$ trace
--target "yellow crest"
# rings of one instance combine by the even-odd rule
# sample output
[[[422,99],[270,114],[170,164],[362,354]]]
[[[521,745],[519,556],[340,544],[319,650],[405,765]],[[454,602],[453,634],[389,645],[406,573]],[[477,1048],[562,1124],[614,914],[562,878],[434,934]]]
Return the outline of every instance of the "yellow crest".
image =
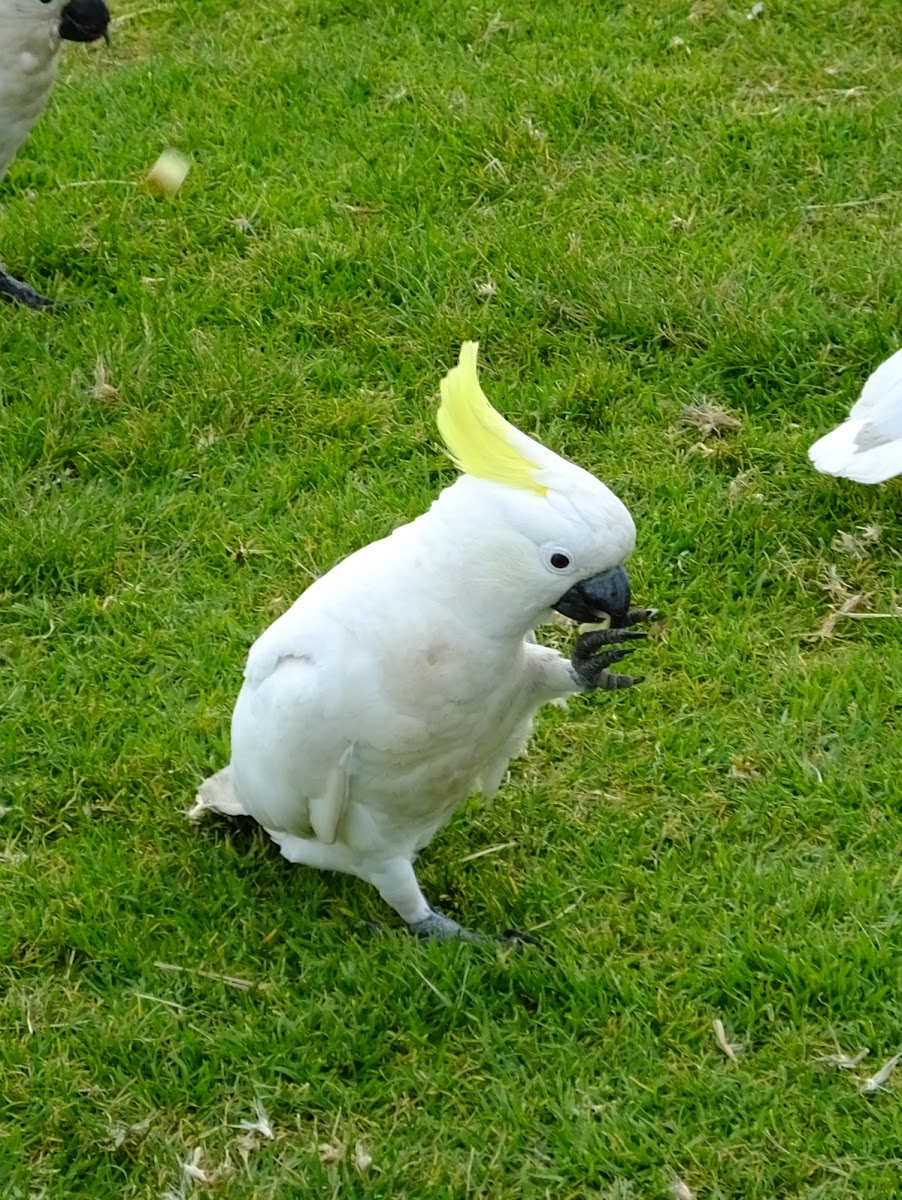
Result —
[[[531,440],[509,423],[491,406],[480,386],[476,369],[478,343],[470,341],[462,344],[458,365],[449,371],[440,384],[441,403],[437,413],[437,425],[449,454],[460,470],[470,475],[544,496],[549,490],[534,478],[540,466],[526,457],[517,446],[518,442],[530,444]]]

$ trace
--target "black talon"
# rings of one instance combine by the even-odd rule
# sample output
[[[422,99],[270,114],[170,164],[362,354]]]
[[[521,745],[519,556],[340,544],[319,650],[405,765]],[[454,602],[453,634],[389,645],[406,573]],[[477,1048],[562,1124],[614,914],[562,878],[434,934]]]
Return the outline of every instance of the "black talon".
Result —
[[[592,652],[602,645],[608,645],[648,638],[648,632],[618,627],[593,630],[581,635],[575,645],[583,647]]]
[[[630,629],[625,625],[644,619],[657,610],[637,609],[629,612],[624,626],[590,631],[579,637],[571,654],[571,666],[576,681],[583,690],[617,690],[636,685],[644,678],[609,672],[607,668],[620,661],[638,647],[626,644],[648,636],[645,631]]]
[[[499,936],[500,941],[514,944],[531,945],[540,947],[544,946],[542,940],[534,935],[512,928],[503,931]]]
[[[644,681],[645,676],[634,677],[626,674],[610,673],[603,671],[599,679],[594,685],[595,690],[620,690],[625,688],[634,686]]]

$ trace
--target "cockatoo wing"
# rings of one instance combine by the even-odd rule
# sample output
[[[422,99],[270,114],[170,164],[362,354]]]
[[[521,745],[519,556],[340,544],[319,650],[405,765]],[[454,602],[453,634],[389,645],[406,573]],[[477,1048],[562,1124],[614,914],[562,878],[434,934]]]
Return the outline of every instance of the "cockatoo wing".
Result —
[[[351,727],[353,715],[343,711],[338,691],[343,675],[338,666],[344,655],[342,630],[322,620],[305,620],[303,615],[275,623],[255,644],[250,653],[244,682],[233,717],[231,770],[235,789],[245,811],[266,827],[304,836],[314,835],[329,845],[335,840],[347,800],[354,745]]]
[[[808,456],[816,468],[822,472],[870,484],[882,482],[902,472],[902,351],[899,351],[879,366],[868,379],[847,420],[813,444]]]
[[[823,473],[844,477],[861,483],[872,484],[883,482],[902,472],[902,437],[863,450],[858,439],[867,438],[870,427],[866,422],[848,420],[815,443],[809,450],[809,457],[815,467]]]
[[[335,840],[354,776],[360,793],[371,797],[387,767],[396,768],[408,758],[432,757],[440,740],[434,706],[444,690],[451,705],[460,691],[469,694],[456,677],[467,678],[467,655],[448,652],[449,679],[437,667],[424,674],[420,657],[434,640],[432,609],[426,596],[412,613],[397,603],[398,571],[385,553],[395,540],[365,546],[311,586],[295,604],[261,635],[249,653],[243,686],[233,715],[231,769],[235,790],[245,810],[267,828],[316,837],[329,844]]]

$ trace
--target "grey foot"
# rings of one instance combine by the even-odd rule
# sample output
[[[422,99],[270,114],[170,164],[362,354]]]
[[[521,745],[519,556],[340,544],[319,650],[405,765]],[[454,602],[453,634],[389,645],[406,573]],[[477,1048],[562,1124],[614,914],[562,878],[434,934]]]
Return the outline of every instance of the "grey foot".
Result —
[[[37,291],[29,285],[14,278],[0,264],[0,297],[12,303],[20,304],[33,309],[45,309],[54,307],[54,302]]]
[[[409,926],[412,932],[421,940],[432,939],[439,941],[462,940],[485,944],[496,942],[514,946],[531,945],[542,946],[541,940],[533,935],[514,929],[509,929],[498,935],[492,937],[472,932],[433,908],[426,918]]]
[[[658,616],[658,609],[630,609],[620,627],[590,631],[579,637],[571,654],[571,667],[576,681],[584,691],[622,689],[642,682],[644,678],[611,672],[607,669],[634,651],[637,647],[623,644],[647,637],[646,633],[629,627]]]
[[[530,945],[540,947],[543,945],[541,939],[531,934],[513,928],[504,931],[499,935],[498,940],[506,944],[517,945]]]
[[[636,647],[622,644],[633,640],[645,638],[646,634],[640,631],[619,628],[590,631],[579,637],[571,654],[571,666],[577,682],[584,691],[599,689],[604,690],[615,690],[631,686],[642,681],[642,677],[633,677],[628,675],[609,672],[607,668],[618,662],[634,651]]]
[[[486,943],[490,940],[482,935],[471,932],[443,914],[433,909],[427,917],[408,926],[413,934],[421,940],[434,940],[439,941],[458,940],[473,941],[481,943]]]

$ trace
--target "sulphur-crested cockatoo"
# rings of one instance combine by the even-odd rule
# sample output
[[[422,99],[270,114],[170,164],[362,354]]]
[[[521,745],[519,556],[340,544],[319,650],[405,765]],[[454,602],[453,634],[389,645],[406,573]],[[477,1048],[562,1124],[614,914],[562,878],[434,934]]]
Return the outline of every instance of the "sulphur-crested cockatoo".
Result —
[[[61,39],[90,43],[107,35],[110,17],[105,2],[99,0],[0,0],[0,180],[44,108],[56,76]],[[52,303],[27,284],[12,277],[0,262],[0,297],[35,308],[45,307]]]
[[[477,343],[469,342],[440,386],[439,431],[461,474],[418,519],[354,553],[313,584],[252,646],[232,721],[231,763],[201,785],[192,817],[207,809],[255,817],[293,863],[354,874],[372,884],[418,936],[471,936],[429,905],[419,887],[412,862],[470,794],[496,792],[512,758],[524,749],[538,707],[579,692],[627,687],[637,680],[606,670],[632,648],[625,644],[643,634],[625,627],[649,617],[651,610],[630,610],[630,584],[622,562],[634,549],[635,525],[625,505],[600,481],[514,428],[490,406],[477,379]],[[582,634],[570,659],[535,642],[531,630],[552,617],[552,609],[585,624],[610,619],[611,627]]]
[[[809,457],[816,468],[821,472],[869,484],[882,482],[902,472],[902,349],[880,365],[867,380],[859,398],[851,409],[848,419],[814,443],[809,450]]]

